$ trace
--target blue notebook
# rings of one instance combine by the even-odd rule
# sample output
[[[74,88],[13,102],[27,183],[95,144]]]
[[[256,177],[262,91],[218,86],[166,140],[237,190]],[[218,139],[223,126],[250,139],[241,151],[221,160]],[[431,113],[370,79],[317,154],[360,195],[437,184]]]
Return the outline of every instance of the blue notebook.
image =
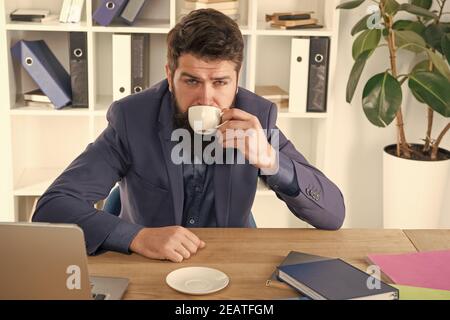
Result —
[[[279,278],[312,299],[317,300],[339,300],[356,299],[391,300],[398,299],[398,289],[395,288],[381,281],[375,282],[374,278],[368,274],[354,267],[340,259],[327,260],[291,265],[279,266]]]

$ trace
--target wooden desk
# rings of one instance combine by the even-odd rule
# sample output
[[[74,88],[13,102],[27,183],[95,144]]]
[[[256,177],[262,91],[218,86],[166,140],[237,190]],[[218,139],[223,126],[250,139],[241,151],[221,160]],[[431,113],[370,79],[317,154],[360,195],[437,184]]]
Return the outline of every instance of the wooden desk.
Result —
[[[338,231],[326,231],[311,229],[192,229],[208,245],[188,260],[178,264],[167,261],[150,260],[134,254],[130,256],[111,252],[95,257],[89,257],[89,270],[91,275],[115,276],[130,278],[130,285],[124,299],[276,299],[297,296],[294,290],[265,286],[266,279],[270,277],[275,268],[291,250],[332,257],[338,257],[365,271],[368,265],[364,257],[371,253],[396,253],[417,252],[415,247],[402,230],[343,229]],[[230,277],[230,283],[226,289],[211,295],[201,296],[192,296],[179,293],[170,288],[165,282],[166,275],[176,269],[189,266],[204,266],[220,269]]]
[[[422,251],[445,250],[450,249],[450,230],[445,230],[404,230],[405,235],[409,238],[412,244],[416,247],[417,251]]]

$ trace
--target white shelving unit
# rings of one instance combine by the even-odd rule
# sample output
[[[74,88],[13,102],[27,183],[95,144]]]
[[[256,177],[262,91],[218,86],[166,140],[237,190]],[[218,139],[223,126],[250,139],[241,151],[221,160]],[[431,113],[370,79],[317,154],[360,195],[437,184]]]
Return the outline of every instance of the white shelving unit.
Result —
[[[58,15],[64,0],[5,0],[0,5],[0,86],[2,91],[0,97],[0,151],[1,155],[0,172],[2,179],[0,190],[0,221],[16,221],[25,219],[31,200],[41,195],[61,171],[98,136],[107,125],[105,115],[112,102],[112,33],[150,33],[150,84],[154,84],[165,78],[164,67],[166,60],[166,35],[177,22],[183,0],[149,0],[136,24],[132,26],[116,24],[106,27],[96,25],[91,16],[101,0],[86,0],[82,21],[78,24],[48,23],[22,23],[9,21],[9,13],[18,8],[47,8]],[[339,12],[335,10],[338,0],[285,0],[281,1],[261,0],[240,0],[240,15],[239,24],[246,44],[244,65],[240,79],[240,85],[252,91],[259,85],[277,85],[289,91],[290,47],[292,37],[326,36],[331,38],[327,113],[298,114],[280,110],[278,126],[308,160],[326,173],[330,162],[329,147],[328,143],[334,106],[333,100],[334,78],[338,38]],[[56,110],[43,108],[25,107],[20,97],[22,93],[35,88],[34,82],[10,55],[10,46],[22,39],[31,40],[44,39],[65,67],[69,71],[68,32],[87,32],[88,46],[89,95],[90,101],[89,108]],[[276,197],[274,193],[259,183],[253,211],[259,227],[272,227],[303,226]],[[273,29],[263,20],[267,12],[311,10],[323,25],[323,29],[287,30]]]

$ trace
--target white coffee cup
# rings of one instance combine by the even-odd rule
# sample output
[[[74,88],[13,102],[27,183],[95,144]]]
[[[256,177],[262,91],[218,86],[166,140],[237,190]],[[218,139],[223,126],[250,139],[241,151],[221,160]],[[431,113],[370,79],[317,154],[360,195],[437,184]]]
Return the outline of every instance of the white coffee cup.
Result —
[[[222,114],[220,109],[216,107],[212,106],[202,105],[193,106],[188,109],[188,115],[189,123],[194,132],[198,134],[202,134],[206,135],[210,134],[214,134],[217,128],[221,121]]]

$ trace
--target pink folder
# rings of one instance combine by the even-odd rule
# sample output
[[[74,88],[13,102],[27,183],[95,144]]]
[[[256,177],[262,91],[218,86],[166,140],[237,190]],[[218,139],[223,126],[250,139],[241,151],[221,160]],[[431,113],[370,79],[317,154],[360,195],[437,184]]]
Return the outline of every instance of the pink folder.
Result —
[[[367,256],[371,262],[379,266],[382,272],[388,276],[394,283],[404,285],[445,290],[450,290],[450,249],[443,251],[434,251],[415,253],[389,255],[381,254],[375,254]]]

